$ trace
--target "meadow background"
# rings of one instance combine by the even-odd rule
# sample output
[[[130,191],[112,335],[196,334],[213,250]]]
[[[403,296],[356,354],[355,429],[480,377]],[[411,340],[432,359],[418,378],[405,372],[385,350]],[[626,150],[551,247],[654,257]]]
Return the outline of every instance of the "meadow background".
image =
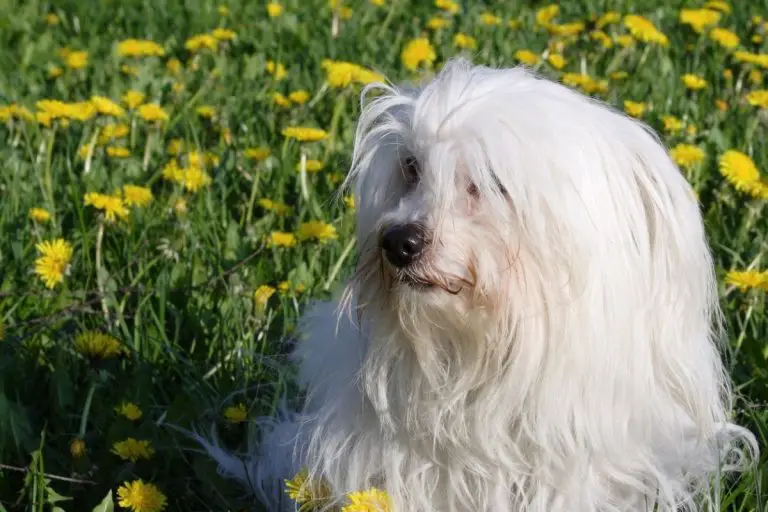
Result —
[[[297,396],[284,357],[298,315],[309,299],[329,297],[354,263],[354,200],[334,194],[348,167],[361,85],[385,76],[396,82],[426,78],[450,57],[464,52],[480,63],[503,67],[523,63],[626,111],[656,128],[698,193],[715,257],[729,336],[728,366],[738,390],[737,419],[753,429],[764,448],[768,429],[768,369],[766,235],[768,93],[766,89],[768,6],[764,0],[688,2],[575,0],[553,5],[537,2],[474,2],[386,0],[286,0],[268,4],[262,1],[0,0],[0,443],[0,510],[246,510],[255,507],[237,487],[216,476],[215,468],[180,429],[217,430],[229,449],[244,448],[255,427],[247,420],[270,414],[281,396]],[[768,459],[764,453],[754,472],[723,482],[722,507],[734,511],[768,511]]]

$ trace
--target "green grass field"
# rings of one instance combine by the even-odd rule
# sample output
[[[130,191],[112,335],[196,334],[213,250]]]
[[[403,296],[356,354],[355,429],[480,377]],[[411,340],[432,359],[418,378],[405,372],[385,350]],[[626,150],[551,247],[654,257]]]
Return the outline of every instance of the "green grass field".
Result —
[[[152,499],[138,504],[140,479],[166,497],[166,510],[242,510],[253,506],[176,427],[209,430],[214,424],[231,450],[244,447],[253,428],[246,419],[271,413],[281,395],[295,395],[284,356],[286,342],[306,302],[331,295],[353,265],[354,202],[333,195],[349,164],[361,83],[376,78],[371,69],[397,82],[430,75],[449,57],[468,52],[477,63],[509,66],[525,61],[540,73],[586,91],[646,121],[660,133],[698,193],[716,261],[731,350],[726,356],[739,396],[737,418],[753,430],[763,446],[768,435],[768,361],[766,175],[768,32],[766,0],[708,3],[708,11],[686,12],[705,3],[630,0],[619,8],[606,0],[568,0],[557,11],[533,2],[465,2],[456,13],[426,0],[350,0],[334,11],[327,0],[282,0],[280,8],[242,0],[141,2],[137,0],[0,0],[0,393],[0,510],[111,510],[112,502],[140,511],[154,510]],[[724,482],[723,510],[768,511],[768,459],[764,453],[755,471]],[[319,142],[297,141],[285,127],[324,129]],[[132,38],[156,43],[121,43]]]

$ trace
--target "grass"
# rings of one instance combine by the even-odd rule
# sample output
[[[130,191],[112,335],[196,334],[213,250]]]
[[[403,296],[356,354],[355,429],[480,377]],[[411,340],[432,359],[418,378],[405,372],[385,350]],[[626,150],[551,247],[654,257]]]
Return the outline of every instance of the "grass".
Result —
[[[702,149],[705,156],[686,171],[700,198],[717,265],[730,344],[727,361],[740,396],[736,415],[765,442],[768,431],[768,347],[765,282],[748,289],[727,284],[727,271],[765,269],[766,244],[765,199],[740,192],[719,172],[718,157],[731,148],[749,155],[760,170],[768,167],[766,112],[744,100],[748,92],[765,88],[764,65],[737,62],[734,50],[766,53],[766,28],[752,17],[767,12],[765,2],[748,2],[721,16],[719,25],[740,35],[739,48],[726,49],[678,22],[682,2],[635,0],[624,4],[621,13],[647,16],[670,39],[667,47],[640,42],[607,48],[585,33],[559,47],[560,38],[535,25],[535,2],[467,4],[459,15],[442,14],[431,2],[351,2],[351,18],[341,20],[334,38],[333,11],[325,0],[284,0],[282,15],[270,19],[262,2],[185,2],[0,0],[0,105],[22,104],[32,117],[14,109],[0,125],[0,400],[0,510],[99,510],[108,510],[120,486],[138,479],[153,483],[167,498],[169,510],[240,510],[251,504],[234,485],[217,477],[213,466],[176,427],[208,429],[215,423],[230,448],[243,447],[252,427],[241,419],[270,414],[280,396],[295,394],[283,353],[302,309],[309,299],[329,297],[352,266],[353,206],[333,195],[348,166],[360,86],[329,87],[322,59],[346,60],[379,71],[395,81],[416,79],[430,71],[405,69],[400,57],[406,43],[424,33],[436,50],[436,66],[462,51],[454,46],[454,34],[461,32],[475,37],[474,61],[492,65],[514,65],[517,50],[561,51],[567,61],[560,71],[543,59],[533,66],[546,76],[563,79],[564,73],[587,73],[608,86],[594,94],[622,109],[625,100],[645,103],[641,118],[660,132],[669,147],[688,142]],[[118,102],[128,90],[137,90],[168,112],[166,122],[145,122],[134,109],[118,120],[102,115],[80,122],[35,120],[37,100],[85,101],[97,94]],[[755,470],[727,483],[721,500],[726,511],[768,510],[768,461],[764,453]],[[103,211],[84,203],[86,193],[111,194],[128,183],[149,188],[154,196],[145,206],[128,206],[126,218],[107,223]],[[60,238],[72,245],[73,255],[62,281],[49,289],[34,272],[40,242]],[[191,151],[211,180],[194,192],[162,175],[170,161],[188,166]],[[558,21],[589,20],[609,10],[609,1],[572,0],[563,4]],[[128,38],[149,39],[163,47],[163,57],[119,57],[116,44]],[[188,51],[184,41],[221,26],[236,32],[236,39],[217,42],[216,50]],[[88,354],[80,340],[89,330],[107,334],[121,345],[121,354]],[[125,460],[114,453],[114,444],[128,438],[150,441],[151,459]],[[281,135],[290,124],[327,129],[328,140],[300,144]],[[316,220],[322,223],[316,235],[286,248],[266,243],[272,232],[296,234]],[[273,92],[308,91],[308,102],[283,108],[274,103]],[[125,123],[128,133],[104,145],[98,142],[107,123]],[[60,48],[88,52],[85,68],[69,69]],[[680,79],[686,73],[701,75],[709,84],[701,91],[686,90]],[[664,129],[663,115],[676,115],[686,126],[676,134]],[[142,417],[131,420],[114,409],[127,401],[138,407]],[[303,158],[324,163],[319,172],[297,172]],[[433,15],[450,20],[450,26],[434,31],[425,25]],[[487,10],[502,17],[500,26],[485,26],[480,15]],[[45,208],[52,218],[37,222],[28,217],[31,207]],[[604,28],[610,39],[628,32],[620,21]],[[281,80],[268,71],[269,60],[286,66]],[[106,154],[108,145],[127,148],[125,159]],[[247,149],[268,148],[270,156],[261,159]],[[201,116],[200,106],[214,107],[213,118]],[[277,212],[265,199],[291,208]]]

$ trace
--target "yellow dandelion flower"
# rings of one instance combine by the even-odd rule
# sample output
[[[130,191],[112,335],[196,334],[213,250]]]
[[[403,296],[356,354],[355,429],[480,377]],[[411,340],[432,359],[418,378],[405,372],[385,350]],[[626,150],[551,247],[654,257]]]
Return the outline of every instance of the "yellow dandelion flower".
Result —
[[[155,452],[151,445],[151,441],[147,440],[140,440],[130,437],[124,440],[114,443],[111,452],[117,455],[124,460],[129,460],[134,463],[141,459],[149,459],[153,456]]]
[[[36,246],[40,256],[35,262],[35,272],[49,289],[55,288],[56,284],[61,283],[71,261],[73,254],[73,247],[66,241],[62,239],[54,239],[56,240],[40,242]]]
[[[102,333],[98,331],[86,331],[77,335],[74,343],[76,350],[86,357],[97,359],[106,359],[114,357],[124,352],[124,349],[117,339],[108,334]]]
[[[640,41],[653,44],[658,44],[662,46],[668,46],[668,37],[657,29],[653,23],[646,18],[639,15],[631,14],[624,17],[624,24],[634,38]]]
[[[641,117],[644,113],[646,109],[646,105],[644,103],[625,100],[624,103],[624,108],[625,112],[631,116],[636,117]]]
[[[320,242],[336,239],[337,237],[337,232],[335,227],[322,221],[311,221],[300,224],[297,234],[299,240],[307,240],[314,239]]]
[[[697,146],[689,144],[680,143],[670,150],[670,155],[674,162],[681,167],[688,169],[701,162],[704,160],[705,154],[703,150]]]
[[[392,508],[391,500],[387,493],[376,488],[372,488],[364,491],[348,493],[347,497],[351,503],[343,507],[341,512],[390,512]]]
[[[257,309],[261,310],[265,308],[267,303],[270,298],[276,291],[274,287],[267,285],[260,285],[256,290],[253,295],[254,303]]]
[[[283,232],[279,232],[275,231],[270,233],[268,237],[268,242],[270,246],[277,247],[293,247],[296,243],[296,237],[291,233]]]
[[[324,165],[322,161],[311,159],[305,161],[305,168],[306,172],[313,173],[317,172],[323,169]],[[296,171],[301,171],[301,161],[296,166]]]
[[[106,153],[109,157],[116,158],[126,158],[130,156],[130,151],[128,148],[121,146],[110,146],[106,148]]]
[[[216,111],[214,107],[209,105],[202,105],[196,109],[197,114],[202,117],[207,119],[211,119],[216,116]]]
[[[48,70],[48,77],[54,79],[60,77],[63,73],[63,69],[58,66],[52,65]]]
[[[149,188],[132,185],[124,185],[123,192],[125,203],[130,206],[137,206],[141,207],[145,206],[151,202],[153,198],[152,192]]]
[[[98,112],[96,106],[90,101],[83,102],[67,103],[57,100],[40,100],[35,104],[38,110],[49,115],[51,119],[65,119],[76,120],[84,122],[94,117]]]
[[[604,48],[609,49],[613,47],[613,41],[604,31],[600,30],[592,31],[589,35],[592,40],[596,41]]]
[[[321,506],[331,498],[331,493],[329,488],[325,482],[317,483],[310,481],[308,469],[304,466],[291,480],[286,480],[285,485],[286,494],[294,501],[301,506],[300,510],[307,510],[311,507],[319,508]]]
[[[454,37],[453,42],[456,47],[464,49],[475,49],[477,46],[477,42],[475,38],[466,34],[462,33],[457,33]]]
[[[272,102],[281,107],[287,108],[291,106],[291,102],[284,94],[275,91],[272,95]]]
[[[237,35],[234,31],[224,28],[216,28],[210,33],[214,38],[220,41],[232,41],[236,39]]]
[[[715,101],[715,105],[717,109],[721,112],[726,112],[728,108],[728,104],[727,101],[720,99],[716,99]]]
[[[346,87],[354,83],[366,85],[375,82],[379,82],[383,81],[383,76],[371,70],[350,62],[340,61],[334,61],[326,58],[321,64],[326,73],[326,80],[330,86],[340,88]]]
[[[609,25],[619,23],[621,19],[621,14],[617,12],[613,11],[608,11],[599,17],[596,22],[596,28],[601,29]]]
[[[285,215],[291,211],[291,208],[287,205],[282,203],[276,202],[266,198],[259,199],[259,204],[262,208],[266,210],[271,211],[280,216]]]
[[[611,73],[610,78],[617,81],[626,79],[629,76],[627,72],[622,70],[623,71],[618,71]]]
[[[668,133],[673,134],[680,132],[684,127],[684,123],[679,118],[670,115],[666,115],[661,117],[664,125],[664,128]]]
[[[506,26],[512,30],[515,30],[519,28],[522,24],[522,22],[518,19],[509,19]]]
[[[719,168],[720,172],[737,190],[755,195],[761,189],[762,183],[760,174],[754,162],[748,155],[736,150],[728,150],[719,158]]]
[[[167,502],[165,495],[156,487],[150,483],[145,483],[141,480],[135,480],[119,487],[117,491],[119,506],[137,512],[160,512],[165,509]]]
[[[529,50],[525,49],[522,49],[515,52],[514,57],[516,59],[524,64],[533,66],[539,62],[539,58],[536,54]]]
[[[437,8],[449,13],[454,14],[458,13],[460,11],[460,7],[458,3],[453,0],[435,0],[434,4]]]
[[[123,402],[115,408],[115,412],[119,415],[122,416],[131,421],[135,421],[141,418],[143,414],[140,408],[135,404],[131,402]]]
[[[166,68],[170,73],[174,75],[178,75],[181,71],[183,67],[181,62],[177,58],[173,58],[168,60],[166,64]]]
[[[117,48],[118,55],[126,57],[135,57],[156,56],[161,57],[165,55],[165,51],[164,48],[154,41],[148,40],[127,39],[118,43]]]
[[[287,138],[292,138],[302,142],[312,142],[324,140],[328,137],[328,133],[324,130],[318,128],[306,127],[295,127],[287,127],[282,130],[282,135]]]
[[[81,439],[77,438],[70,443],[70,452],[71,456],[75,459],[82,458],[86,454],[87,450],[85,442]]]
[[[585,30],[585,24],[582,22],[570,22],[572,23],[558,24],[553,24],[548,26],[547,30],[553,34],[564,37],[571,37],[576,36]]]
[[[185,48],[191,52],[199,52],[208,49],[214,51],[218,49],[218,41],[212,34],[199,34],[187,39],[185,43]]]
[[[88,64],[88,53],[84,51],[72,51],[66,56],[65,61],[66,66],[72,69],[81,69],[85,68]]]
[[[422,64],[429,67],[433,64],[437,56],[434,48],[427,38],[421,37],[408,42],[401,53],[401,60],[403,65],[407,70],[414,71],[419,68]]]
[[[488,12],[486,12],[481,14],[480,19],[480,24],[487,26],[497,26],[501,24],[502,19],[498,16]]]
[[[753,64],[758,65],[765,68],[768,68],[768,54],[756,54],[751,52],[743,51],[735,51],[733,54],[733,58],[737,61],[742,63]]]
[[[750,289],[759,289],[768,290],[768,270],[762,271],[747,270],[745,271],[729,271],[726,275],[725,280],[726,284],[733,286],[744,292]]]
[[[245,422],[247,420],[248,412],[244,404],[240,403],[239,404],[232,406],[227,407],[224,412],[224,416],[227,421],[234,424],[241,423]]]
[[[104,212],[105,218],[108,222],[114,222],[118,217],[122,219],[126,218],[130,214],[121,197],[114,195],[109,195],[91,192],[85,194],[84,199],[85,206],[92,206]]]
[[[761,71],[757,70],[751,70],[749,73],[748,78],[749,82],[754,85],[761,84],[763,80],[763,75]]]
[[[623,48],[627,48],[633,45],[635,41],[632,36],[626,34],[622,34],[614,37],[615,43]]]
[[[535,16],[535,21],[538,26],[546,28],[550,26],[555,18],[559,15],[560,11],[560,5],[552,4],[540,8],[536,11]]]
[[[58,25],[60,21],[58,16],[54,13],[50,13],[45,16],[44,20],[47,25],[52,26]]]
[[[768,90],[763,89],[761,90],[755,90],[748,93],[745,98],[748,103],[752,106],[759,107],[763,109],[768,109]]]
[[[709,33],[709,38],[716,42],[725,49],[732,49],[737,47],[740,43],[740,39],[738,35],[731,31],[720,27],[712,29]]]
[[[385,5],[385,0],[369,0],[369,1],[372,5],[380,7]]]
[[[176,156],[180,154],[183,150],[184,146],[184,141],[179,138],[175,138],[170,140],[167,146],[166,151],[171,155]]]
[[[217,7],[217,11],[220,16],[224,17],[228,16],[230,12],[228,7],[225,5],[220,5]]]
[[[310,94],[305,90],[297,90],[290,93],[288,97],[290,101],[296,104],[301,105],[305,103],[309,100]]]
[[[120,123],[112,123],[104,125],[99,135],[98,142],[103,145],[120,138],[124,137],[129,134],[130,129],[127,125]]]
[[[35,221],[40,223],[49,221],[51,218],[51,214],[46,210],[42,208],[37,207],[29,209],[28,214],[29,218]]]
[[[287,76],[287,71],[283,64],[274,62],[270,60],[266,63],[265,67],[268,73],[272,75],[274,79],[279,81],[283,79]]]
[[[450,24],[450,20],[446,18],[442,17],[433,17],[428,20],[426,24],[427,28],[434,30],[439,30],[448,27]]]
[[[691,74],[685,74],[680,78],[686,88],[696,91],[701,90],[707,87],[707,81],[703,78],[697,75]]]
[[[284,9],[282,5],[276,2],[271,2],[266,5],[267,12],[269,17],[274,18],[279,16],[283,13]]]
[[[546,58],[550,65],[556,69],[560,70],[564,67],[567,62],[563,56],[559,54],[553,53]]]
[[[696,33],[703,33],[704,29],[710,26],[715,25],[719,22],[721,15],[719,12],[709,9],[703,8],[705,9],[681,9],[679,16],[680,23],[690,26]]]
[[[121,98],[122,102],[130,109],[132,110],[140,106],[144,102],[145,96],[144,94],[138,91],[132,90],[128,90]]]
[[[244,150],[243,155],[247,158],[258,161],[262,161],[269,157],[271,153],[271,149],[264,147],[257,147],[255,148],[248,148]]]
[[[138,107],[138,115],[143,119],[149,122],[163,122],[169,120],[169,116],[165,110],[157,104],[153,103],[147,103],[149,104],[144,104]]]

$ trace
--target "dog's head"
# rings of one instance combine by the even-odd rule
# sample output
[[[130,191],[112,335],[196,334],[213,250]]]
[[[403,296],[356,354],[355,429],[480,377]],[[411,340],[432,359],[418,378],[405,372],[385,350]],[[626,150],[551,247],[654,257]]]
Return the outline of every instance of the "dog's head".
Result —
[[[652,133],[640,123],[562,85],[538,77],[523,68],[490,69],[459,59],[449,62],[433,81],[417,89],[375,86],[382,93],[364,106],[357,132],[353,166],[347,182],[355,183],[360,261],[357,274],[359,307],[387,307],[413,323],[446,323],[446,327],[466,326],[468,317],[482,323],[481,330],[515,331],[522,317],[544,317],[562,327],[565,317],[557,312],[580,301],[591,301],[595,309],[620,316],[668,293],[698,295],[694,302],[704,304],[711,298],[710,262],[694,193]]]

